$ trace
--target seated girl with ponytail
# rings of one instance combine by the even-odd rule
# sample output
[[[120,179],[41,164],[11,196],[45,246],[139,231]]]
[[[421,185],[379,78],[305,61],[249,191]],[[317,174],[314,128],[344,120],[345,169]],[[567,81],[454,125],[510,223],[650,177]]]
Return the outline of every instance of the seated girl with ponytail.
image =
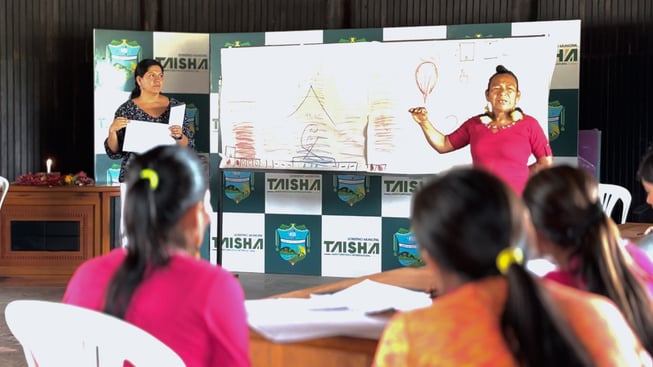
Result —
[[[104,312],[125,320],[152,334],[176,352],[188,367],[249,367],[249,333],[244,304],[244,292],[238,280],[228,271],[199,258],[198,254],[209,221],[206,180],[201,163],[193,149],[176,145],[160,146],[134,158],[127,173],[127,192],[125,200],[125,231],[130,246],[114,249],[108,254],[88,260],[79,267],[69,282],[62,302]]]
[[[387,325],[379,342],[373,365],[377,367],[422,366],[634,366],[651,365],[651,358],[612,302],[606,298],[537,278],[523,267],[523,249],[533,245],[535,234],[526,208],[513,190],[491,173],[475,168],[458,168],[442,174],[423,186],[414,196],[411,212],[412,229],[426,265],[432,274],[432,283],[437,285],[439,294],[430,307],[395,314]]]
[[[598,181],[583,169],[562,165],[542,170],[530,178],[522,195],[537,232],[537,249],[540,254],[551,257],[557,265],[556,269],[544,275],[547,279],[610,298],[618,307],[647,350],[653,354],[653,278],[653,264],[647,254],[635,244],[621,239],[617,225],[602,209],[598,193]]]

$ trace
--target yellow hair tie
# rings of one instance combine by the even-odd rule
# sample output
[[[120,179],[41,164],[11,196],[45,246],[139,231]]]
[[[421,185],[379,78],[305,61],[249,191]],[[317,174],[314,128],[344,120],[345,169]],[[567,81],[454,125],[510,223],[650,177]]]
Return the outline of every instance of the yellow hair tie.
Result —
[[[523,263],[524,256],[522,250],[517,247],[511,247],[503,249],[497,256],[496,259],[496,265],[498,269],[502,274],[506,274],[511,264],[515,263],[519,264]]]
[[[156,190],[158,186],[159,180],[159,178],[157,172],[152,169],[148,168],[146,168],[141,170],[140,174],[140,178],[149,180],[150,186],[152,190]]]

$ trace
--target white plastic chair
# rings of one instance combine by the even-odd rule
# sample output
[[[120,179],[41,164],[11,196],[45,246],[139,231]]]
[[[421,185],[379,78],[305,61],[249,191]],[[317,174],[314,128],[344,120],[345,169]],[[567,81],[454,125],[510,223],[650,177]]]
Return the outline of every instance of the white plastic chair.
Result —
[[[625,224],[632,199],[631,193],[625,188],[621,186],[613,184],[600,183],[598,190],[599,195],[604,211],[608,216],[612,216],[613,211],[617,202],[620,200],[622,201],[622,211],[620,219],[620,223]]]
[[[1,208],[7,193],[9,189],[9,181],[4,177],[0,176],[0,208]]]
[[[55,302],[31,300],[14,300],[8,304],[5,310],[5,319],[10,330],[23,347],[28,367],[97,367],[123,367],[123,362],[128,361],[136,367],[185,367],[184,362],[174,351],[149,333],[127,322],[104,313],[76,306]]]

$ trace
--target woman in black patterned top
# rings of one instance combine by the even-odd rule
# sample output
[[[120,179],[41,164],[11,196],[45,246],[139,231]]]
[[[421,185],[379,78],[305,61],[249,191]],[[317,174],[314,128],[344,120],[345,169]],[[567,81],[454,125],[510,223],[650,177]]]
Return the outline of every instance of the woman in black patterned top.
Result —
[[[123,182],[130,162],[135,158],[135,153],[123,150],[126,127],[130,120],[146,121],[156,123],[168,123],[171,107],[182,103],[177,100],[161,94],[164,78],[164,69],[159,61],[152,59],[145,59],[139,62],[135,70],[135,87],[131,93],[129,100],[124,103],[116,110],[113,122],[109,127],[108,136],[104,143],[106,153],[110,159],[122,159],[119,181]],[[183,126],[175,125],[170,125],[170,133],[171,139],[175,139],[177,145],[194,148],[193,132],[190,128],[189,120],[184,118]]]

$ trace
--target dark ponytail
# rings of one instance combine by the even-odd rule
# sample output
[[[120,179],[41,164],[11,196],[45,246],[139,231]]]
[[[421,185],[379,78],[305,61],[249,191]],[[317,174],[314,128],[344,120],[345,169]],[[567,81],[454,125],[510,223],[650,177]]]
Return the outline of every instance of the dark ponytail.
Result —
[[[450,171],[423,186],[414,196],[411,217],[414,234],[421,249],[425,250],[442,271],[454,273],[457,277],[466,281],[476,281],[486,277],[503,275],[497,267],[497,257],[507,248],[529,246],[532,240],[526,208],[513,192],[500,180],[488,172],[474,168],[459,168]],[[589,355],[569,326],[563,319],[558,307],[550,298],[548,290],[520,265],[514,262],[507,267],[506,275],[508,287],[506,303],[500,321],[506,344],[521,365],[536,366],[591,366]]]
[[[171,250],[189,248],[182,230],[177,224],[189,208],[203,200],[206,192],[206,183],[201,163],[194,150],[174,145],[156,147],[137,158],[130,164],[127,179],[127,192],[125,200],[125,235],[128,240],[127,255],[108,286],[104,311],[119,318],[123,318],[135,291],[154,269],[164,266],[169,262]]]
[[[653,319],[652,306],[648,289],[632,270],[621,242],[617,226],[604,212],[598,200],[598,182],[587,172],[577,168],[561,165],[540,171],[530,179],[523,193],[523,198],[530,211],[531,217],[534,224],[542,234],[557,246],[567,251],[570,255],[568,260],[577,259],[578,263],[577,269],[572,269],[574,278],[582,281],[587,291],[607,297],[615,303],[647,351],[653,354]]]
[[[557,311],[557,306],[552,300],[547,290],[542,287],[524,267],[516,264],[511,266],[506,276],[508,281],[508,295],[504,311],[501,318],[502,331],[510,349],[520,365],[526,365],[530,367],[566,366],[593,366],[588,353],[561,316]]]

